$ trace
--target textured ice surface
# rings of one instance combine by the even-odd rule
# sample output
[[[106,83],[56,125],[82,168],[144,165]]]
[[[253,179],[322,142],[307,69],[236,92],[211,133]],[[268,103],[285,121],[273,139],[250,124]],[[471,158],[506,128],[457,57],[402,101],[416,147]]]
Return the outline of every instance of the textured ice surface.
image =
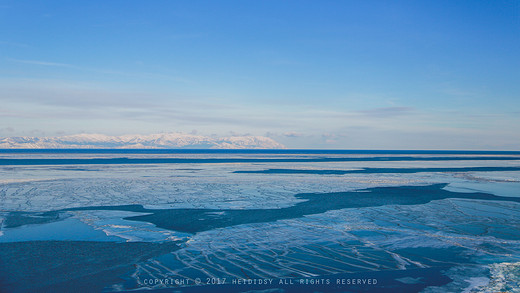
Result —
[[[352,170],[363,168],[446,168],[519,166],[519,160],[506,161],[390,161],[336,162],[193,164],[129,165],[0,166],[0,245],[2,249],[2,273],[9,272],[10,292],[46,290],[58,292],[75,285],[116,291],[126,289],[161,288],[165,285],[151,285],[144,280],[176,277],[191,280],[207,277],[248,278],[314,278],[344,274],[418,271],[438,268],[453,281],[428,287],[424,292],[477,292],[514,291],[518,286],[518,270],[520,259],[520,205],[514,202],[449,198],[418,205],[393,205],[331,210],[327,212],[268,222],[229,226],[192,233],[183,233],[157,226],[149,222],[128,219],[145,213],[119,210],[72,210],[48,213],[64,209],[102,206],[141,205],[149,209],[213,209],[216,217],[225,211],[219,210],[282,209],[296,206],[306,200],[295,196],[301,193],[321,193],[344,192],[375,187],[420,186],[438,183],[449,183],[445,190],[456,192],[484,192],[500,196],[519,197],[520,172],[447,172],[363,174],[242,174],[233,172],[271,169]],[[425,284],[428,275],[407,273],[394,278],[395,283],[403,286]],[[63,274],[60,257],[66,265],[74,266],[73,273]],[[82,157],[110,157],[114,155],[100,154]],[[28,282],[23,275],[32,276],[36,281]],[[55,277],[44,275],[47,271],[56,273]],[[39,253],[46,255],[36,262]],[[124,268],[117,265],[118,260],[124,263]],[[233,157],[248,157],[243,153]],[[84,254],[71,256],[79,251]]]
[[[21,166],[0,166],[0,211],[47,211],[75,207],[132,204],[141,204],[151,208],[264,208],[287,207],[297,202],[292,195],[299,193],[316,192],[337,192],[381,186],[422,185],[434,183],[451,183],[448,190],[459,191],[482,191],[504,196],[515,196],[520,185],[520,172],[459,172],[443,173],[439,172],[408,174],[356,174],[334,175],[294,174],[234,174],[233,171],[240,171],[270,169],[309,169],[344,170],[364,168],[413,168],[518,166],[520,161],[437,161],[367,162],[280,163],[181,164],[143,165]]]
[[[325,275],[371,271],[417,269],[438,266],[455,267],[453,279],[457,282],[447,287],[438,287],[435,292],[448,292],[454,288],[466,288],[469,281],[474,288],[484,285],[483,272],[489,271],[480,263],[489,261],[514,262],[520,261],[520,204],[491,201],[480,201],[456,199],[446,199],[423,205],[405,206],[392,206],[337,210],[301,218],[260,224],[249,224],[219,229],[198,233],[189,240],[184,248],[138,265],[132,277],[136,279],[136,286],[148,286],[143,282],[150,279],[163,279],[172,276],[189,279],[205,278],[308,278]],[[492,277],[511,287],[518,281],[505,278]],[[476,265],[467,267],[468,262]],[[156,288],[164,287],[159,283]]]
[[[491,276],[490,281],[487,285],[482,288],[478,288],[483,291],[498,292],[520,292],[520,262],[516,262],[514,263],[498,263],[490,265]]]
[[[504,262],[500,263],[494,263],[487,265],[473,265],[469,264],[456,266],[446,271],[446,275],[454,280],[446,285],[437,287],[433,286],[425,289],[424,293],[462,292],[471,293],[484,293],[507,292],[516,293],[520,292],[520,262]]]
[[[152,208],[268,208],[287,207],[297,202],[293,195],[305,192],[337,192],[377,186],[393,186],[429,183],[433,181],[426,176],[398,176],[391,174],[384,176],[335,176],[319,177],[306,175],[300,176],[270,176],[230,173],[236,167],[224,166],[216,170],[207,170],[199,171],[170,169],[161,167],[138,168],[128,175],[125,170],[91,172],[87,171],[75,171],[70,177],[35,181],[0,184],[0,210],[45,211],[76,207],[130,204],[140,204]],[[45,169],[39,171],[47,174]],[[116,176],[117,171],[122,173]]]
[[[450,181],[450,185],[445,189],[447,190],[459,192],[473,192],[477,191],[495,194],[496,195],[510,197],[520,197],[520,172],[466,172],[454,174],[454,178]]]

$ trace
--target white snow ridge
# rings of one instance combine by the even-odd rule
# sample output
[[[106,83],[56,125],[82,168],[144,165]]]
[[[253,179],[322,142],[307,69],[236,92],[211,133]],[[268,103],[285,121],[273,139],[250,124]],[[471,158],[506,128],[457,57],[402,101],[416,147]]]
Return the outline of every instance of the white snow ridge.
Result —
[[[82,134],[54,137],[12,137],[0,138],[0,148],[6,149],[19,148],[48,148],[52,149],[79,148],[148,148],[165,149],[188,148],[236,149],[283,149],[285,146],[268,137],[258,136],[246,136],[214,137],[177,133],[160,133],[162,134],[110,136],[101,134]]]

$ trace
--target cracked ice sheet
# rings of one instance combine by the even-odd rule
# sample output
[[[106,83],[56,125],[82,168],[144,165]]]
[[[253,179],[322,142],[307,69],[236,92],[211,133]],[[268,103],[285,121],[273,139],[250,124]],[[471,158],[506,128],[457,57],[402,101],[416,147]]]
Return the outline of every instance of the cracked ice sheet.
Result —
[[[238,170],[256,170],[270,168],[317,169],[357,169],[367,167],[376,167],[403,168],[418,167],[509,166],[518,165],[517,161],[408,161],[404,162],[360,162],[262,163],[184,164],[136,165],[86,165],[64,166],[0,166],[0,210],[44,211],[75,207],[107,205],[141,204],[151,208],[280,208],[292,205],[298,201],[292,196],[297,193],[334,192],[381,186],[420,185],[435,183],[455,182],[453,187],[464,188],[464,184],[474,184],[470,187],[477,190],[480,184],[475,187],[475,182],[481,182],[482,178],[453,178],[462,176],[467,173],[372,174],[354,174],[331,176],[301,175],[232,174]],[[511,172],[510,177],[518,180],[520,172]],[[505,172],[479,172],[496,175]]]
[[[132,275],[136,287],[144,286],[143,279],[175,276],[181,278],[266,278],[311,277],[341,273],[421,268],[445,266],[464,274],[458,277],[468,280],[482,276],[481,270],[468,269],[467,262],[486,267],[499,263],[520,261],[520,204],[477,200],[447,199],[432,202],[424,205],[372,207],[368,208],[337,210],[296,219],[278,221],[270,223],[241,225],[198,233],[186,243],[184,248],[140,264]]]
[[[456,173],[451,179],[451,184],[444,189],[455,192],[479,192],[490,193],[499,196],[516,197],[520,197],[520,172],[517,171],[513,172],[472,172]]]
[[[290,206],[300,201],[293,196],[298,193],[313,192],[338,192],[370,187],[383,186],[419,185],[436,181],[426,176],[397,176],[389,173],[384,176],[369,175],[345,176],[272,176],[229,173],[236,167],[218,166],[220,168],[201,171],[202,175],[195,177],[186,170],[176,171],[167,168],[149,169],[144,168],[135,170],[129,174],[125,174],[124,170],[110,174],[106,172],[78,172],[68,171],[70,178],[0,184],[0,210],[9,211],[46,211],[77,207],[139,204],[149,208],[226,208],[230,209],[267,208],[281,208]],[[173,178],[172,173],[177,174]]]
[[[139,204],[151,209],[170,208],[203,208],[226,209],[277,208],[289,207],[300,201],[293,196],[298,193],[341,192],[380,186],[422,185],[434,183],[453,182],[446,188],[457,188],[452,191],[487,191],[500,196],[513,196],[517,194],[515,187],[507,187],[507,183],[491,183],[493,188],[483,183],[454,178],[449,175],[430,173],[424,174],[363,174],[332,176],[296,175],[284,176],[229,174],[225,177],[200,177],[196,179],[180,177],[123,178],[80,178],[0,184],[0,210],[9,211],[47,211],[77,207]]]
[[[445,274],[454,280],[446,285],[439,287],[433,287],[427,288],[422,292],[427,293],[462,292],[467,293],[509,292],[514,293],[520,292],[520,262],[503,262],[501,263],[494,263],[487,265],[464,265],[451,268]]]
[[[353,162],[287,163],[250,163],[127,165],[30,166],[0,166],[0,211],[46,211],[76,207],[139,204],[149,208],[217,208],[226,209],[281,208],[290,206],[298,202],[294,195],[298,193],[339,192],[381,186],[424,185],[434,183],[452,183],[446,188],[453,188],[459,191],[485,191],[501,196],[518,196],[520,172],[470,172],[448,173],[380,174],[319,175],[293,174],[233,174],[238,170],[255,170],[271,168],[308,169],[336,169],[340,170],[357,169],[365,167],[418,167],[511,166],[518,165],[518,161],[408,161],[404,162]]]

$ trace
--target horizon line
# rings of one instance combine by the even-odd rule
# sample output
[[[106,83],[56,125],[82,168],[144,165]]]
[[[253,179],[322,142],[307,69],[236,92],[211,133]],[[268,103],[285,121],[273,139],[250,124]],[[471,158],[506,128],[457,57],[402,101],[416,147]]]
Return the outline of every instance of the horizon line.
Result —
[[[148,152],[153,153],[161,152],[168,153],[183,152],[202,153],[206,152],[211,153],[220,153],[231,152],[238,153],[242,152],[249,153],[253,152],[274,153],[308,152],[310,153],[329,152],[333,153],[370,154],[383,153],[406,154],[520,154],[520,150],[465,150],[461,149],[457,150],[449,149],[330,149],[308,148],[245,148],[237,149],[231,148],[227,149],[217,148],[0,148],[0,152],[12,153],[21,152],[39,152],[43,153],[58,152],[70,152],[68,153],[81,152],[85,153],[92,152],[100,152],[115,153],[120,152],[129,153],[133,152],[142,153]]]

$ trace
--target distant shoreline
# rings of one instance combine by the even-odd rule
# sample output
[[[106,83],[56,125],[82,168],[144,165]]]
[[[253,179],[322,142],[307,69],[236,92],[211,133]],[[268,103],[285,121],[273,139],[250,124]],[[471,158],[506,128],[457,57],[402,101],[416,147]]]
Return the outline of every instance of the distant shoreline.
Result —
[[[330,149],[185,149],[179,148],[173,149],[161,149],[157,148],[149,149],[119,148],[118,149],[110,148],[85,148],[77,149],[59,148],[51,149],[29,148],[11,148],[7,149],[0,149],[0,153],[69,153],[100,154],[216,154],[302,154],[365,154],[369,155],[374,154],[405,155],[433,155],[437,154],[448,155],[520,155],[520,151],[501,151],[479,150],[352,150]]]

